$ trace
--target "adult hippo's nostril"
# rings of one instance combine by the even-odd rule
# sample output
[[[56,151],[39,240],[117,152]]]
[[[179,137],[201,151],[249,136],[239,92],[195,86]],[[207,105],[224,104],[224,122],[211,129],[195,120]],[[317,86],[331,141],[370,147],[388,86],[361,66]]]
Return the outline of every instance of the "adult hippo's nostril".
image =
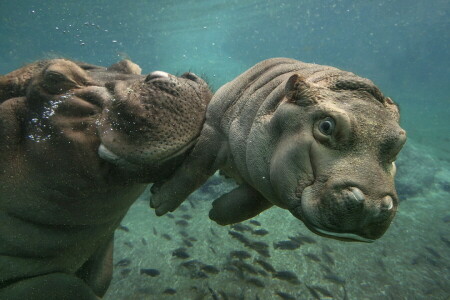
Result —
[[[159,71],[155,71],[149,74],[148,74],[145,80],[145,82],[148,82],[154,79],[161,78],[169,78],[169,74],[167,72]]]

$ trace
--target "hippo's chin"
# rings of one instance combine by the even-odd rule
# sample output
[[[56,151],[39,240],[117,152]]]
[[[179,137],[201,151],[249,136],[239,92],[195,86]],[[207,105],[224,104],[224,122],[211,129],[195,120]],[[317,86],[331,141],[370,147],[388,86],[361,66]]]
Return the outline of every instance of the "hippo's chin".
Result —
[[[374,242],[374,239],[365,238],[357,234],[351,233],[342,233],[330,231],[320,228],[321,226],[317,224],[311,217],[316,216],[320,213],[314,206],[312,192],[312,187],[308,185],[303,191],[300,203],[296,206],[289,210],[294,216],[302,221],[308,229],[318,235],[325,237],[339,240],[344,241],[350,241],[367,242],[369,243]]]

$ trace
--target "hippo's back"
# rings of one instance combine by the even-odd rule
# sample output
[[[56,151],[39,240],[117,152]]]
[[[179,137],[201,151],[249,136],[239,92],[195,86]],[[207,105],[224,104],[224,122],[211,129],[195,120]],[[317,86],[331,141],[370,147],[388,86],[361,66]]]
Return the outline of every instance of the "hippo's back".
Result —
[[[230,126],[233,126],[233,120],[240,116],[240,130],[250,130],[251,124],[256,116],[269,113],[275,109],[284,95],[284,85],[291,75],[297,74],[304,78],[305,81],[328,87],[334,85],[341,80],[351,81],[351,80],[371,82],[352,73],[328,66],[301,62],[297,60],[286,58],[273,58],[262,61],[246,71],[230,82],[221,87],[215,94],[209,105],[207,115],[207,122],[215,127],[220,127],[224,134],[229,135]]]

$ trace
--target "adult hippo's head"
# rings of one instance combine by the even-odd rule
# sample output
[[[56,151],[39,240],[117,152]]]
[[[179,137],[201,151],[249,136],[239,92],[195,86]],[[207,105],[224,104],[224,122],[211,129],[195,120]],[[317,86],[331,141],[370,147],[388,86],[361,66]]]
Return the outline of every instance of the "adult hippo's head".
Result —
[[[90,174],[98,173],[106,161],[117,169],[125,172],[128,177],[148,182],[167,176],[183,158],[184,153],[191,148],[199,134],[205,118],[206,107],[212,96],[206,82],[192,73],[185,73],[179,77],[160,71],[153,72],[148,75],[141,75],[139,66],[127,60],[105,68],[63,59],[54,59],[36,63],[26,67],[20,72],[21,76],[6,77],[4,91],[8,92],[7,96],[21,96],[25,92],[30,114],[28,141],[35,143],[32,151],[46,151],[48,144],[59,145],[61,151],[54,156],[61,156],[60,161],[65,161],[64,157],[78,158],[79,162],[66,163],[72,167],[92,168]]]
[[[125,80],[111,81],[105,85],[113,96],[107,104],[107,109],[103,111],[102,117],[99,123],[99,133],[102,143],[99,149],[99,153],[101,157],[125,168],[131,169],[140,167],[148,162],[160,163],[171,159],[191,148],[199,134],[204,122],[207,105],[213,95],[205,81],[191,72],[185,73],[178,77],[161,71],[156,71],[144,76],[138,76]]]
[[[285,100],[276,110],[270,123],[270,135],[279,136],[278,142],[270,160],[270,181],[275,194],[270,202],[289,209],[292,214],[303,221],[308,228],[319,235],[345,240],[372,241],[380,237],[387,229],[397,210],[398,199],[394,184],[396,157],[406,140],[405,131],[399,127],[399,110],[390,98],[386,98],[369,80],[340,79],[326,87],[306,81],[297,75],[291,75],[285,86]]]

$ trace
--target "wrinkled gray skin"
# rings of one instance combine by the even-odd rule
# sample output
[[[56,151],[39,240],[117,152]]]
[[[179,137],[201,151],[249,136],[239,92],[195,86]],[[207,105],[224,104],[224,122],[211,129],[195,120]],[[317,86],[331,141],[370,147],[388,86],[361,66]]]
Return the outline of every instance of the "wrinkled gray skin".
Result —
[[[287,209],[312,231],[320,235],[342,240],[370,242],[380,237],[387,229],[396,212],[399,201],[394,186],[395,166],[394,162],[406,139],[405,131],[399,127],[399,110],[390,98],[385,97],[371,81],[332,67],[304,63],[287,58],[276,58],[261,62],[218,90],[208,107],[206,120],[199,141],[190,155],[167,182],[153,189],[151,204],[159,215],[175,209],[185,198],[202,184],[218,169],[237,180],[239,187],[215,200],[209,217],[220,224],[231,224],[251,218],[273,205]]]
[[[140,67],[126,60],[107,68],[94,66],[62,59],[37,62],[0,77],[0,299],[97,299],[105,293],[111,279],[112,269],[113,236],[115,230],[131,205],[149,183],[166,179],[182,161],[200,133],[208,103],[212,96],[205,82],[190,72],[178,77],[160,71],[140,76]]]

